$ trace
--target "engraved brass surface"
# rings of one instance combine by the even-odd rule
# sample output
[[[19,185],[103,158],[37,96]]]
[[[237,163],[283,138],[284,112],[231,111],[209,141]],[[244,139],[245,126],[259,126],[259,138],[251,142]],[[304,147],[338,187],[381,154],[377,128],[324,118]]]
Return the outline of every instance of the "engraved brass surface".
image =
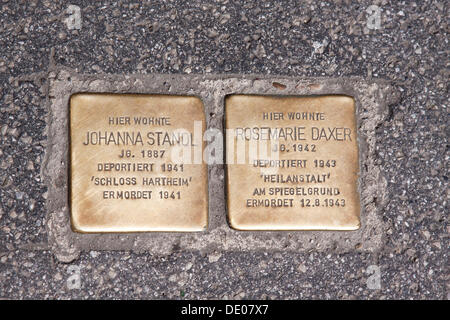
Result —
[[[121,94],[87,94],[79,93],[70,98],[71,186],[70,192],[72,227],[77,232],[133,232],[156,231],[203,231],[207,225],[207,164],[197,161],[204,148],[202,137],[206,125],[202,102],[199,98],[187,96]]]
[[[350,97],[336,95],[308,97],[288,97],[241,95],[231,95],[226,98],[225,120],[226,130],[227,188],[228,220],[231,226],[239,230],[357,230],[360,226],[360,205],[357,184],[359,171],[357,138],[354,100]]]

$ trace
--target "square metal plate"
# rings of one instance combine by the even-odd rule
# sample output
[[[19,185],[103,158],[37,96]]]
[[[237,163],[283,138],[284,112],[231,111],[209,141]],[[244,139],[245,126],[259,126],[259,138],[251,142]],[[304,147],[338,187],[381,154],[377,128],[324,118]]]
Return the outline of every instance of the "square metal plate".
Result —
[[[360,226],[360,202],[357,188],[359,169],[357,135],[355,113],[355,103],[353,97],[338,95],[302,97],[257,96],[253,95],[231,95],[226,98],[225,112],[227,135],[227,191],[228,219],[231,226],[239,230],[357,230]]]
[[[75,231],[89,233],[116,232],[173,231],[201,231],[206,229],[208,197],[207,186],[207,168],[205,164],[192,161],[194,152],[202,154],[203,146],[202,136],[206,125],[203,104],[199,98],[188,96],[120,94],[81,94],[72,95],[70,101],[70,139],[71,149],[70,178],[70,193],[72,226]],[[178,153],[189,157],[174,159]]]

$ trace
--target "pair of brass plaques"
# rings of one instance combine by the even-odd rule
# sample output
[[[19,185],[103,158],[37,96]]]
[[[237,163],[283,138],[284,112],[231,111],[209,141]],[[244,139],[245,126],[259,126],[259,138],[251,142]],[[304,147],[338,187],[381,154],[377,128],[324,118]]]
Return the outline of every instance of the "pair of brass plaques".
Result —
[[[354,100],[347,96],[286,97],[246,95],[229,95],[225,102],[225,131],[207,130],[202,100],[196,97],[187,96],[116,94],[83,94],[74,94],[70,100],[71,185],[70,192],[72,226],[75,231],[88,233],[168,231],[185,232],[206,230],[208,222],[208,165],[211,159],[224,161],[226,165],[226,194],[230,227],[240,230],[354,230],[360,227],[360,203],[357,189],[358,167],[358,150]],[[216,154],[225,149],[225,155]]]

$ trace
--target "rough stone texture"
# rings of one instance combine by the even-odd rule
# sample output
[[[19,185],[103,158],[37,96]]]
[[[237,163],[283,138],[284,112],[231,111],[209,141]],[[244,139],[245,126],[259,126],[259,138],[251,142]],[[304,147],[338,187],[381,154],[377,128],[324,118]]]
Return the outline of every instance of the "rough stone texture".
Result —
[[[194,250],[206,252],[266,250],[289,251],[325,250],[346,251],[377,251],[381,248],[383,231],[380,213],[386,201],[386,181],[375,161],[375,128],[387,117],[387,105],[392,103],[392,89],[382,81],[367,83],[361,79],[299,79],[283,77],[272,78],[259,76],[194,76],[166,75],[82,76],[62,70],[50,73],[49,108],[51,116],[48,121],[48,143],[43,175],[48,185],[47,211],[49,215],[48,226],[50,244],[58,259],[64,262],[71,262],[78,257],[80,250],[91,250],[108,249],[142,251],[167,255],[173,252]],[[356,231],[320,231],[244,232],[231,229],[226,222],[226,203],[224,187],[224,164],[210,165],[208,169],[209,201],[209,225],[206,232],[188,233],[173,233],[169,232],[125,234],[82,234],[71,231],[68,193],[68,164],[69,160],[68,111],[69,99],[71,95],[79,92],[143,93],[154,94],[188,94],[200,97],[204,103],[208,129],[223,130],[224,116],[224,98],[230,94],[306,95],[343,94],[353,96],[356,101],[356,115],[359,141],[360,161],[359,189],[361,201],[361,228]]]
[[[125,1],[70,1],[81,8],[82,28],[69,30],[63,21],[69,1],[15,1],[1,0],[0,8],[0,298],[208,298],[343,298],[448,299],[448,166],[448,4],[439,0],[409,1],[372,0],[320,2],[314,1],[241,2],[217,1],[155,1],[130,3]],[[345,78],[357,76],[367,79],[386,79],[397,89],[396,103],[390,106],[387,119],[375,128],[376,149],[375,160],[387,181],[387,202],[380,213],[384,228],[381,248],[375,252],[356,250],[342,253],[334,250],[297,252],[188,252],[177,250],[168,256],[155,256],[148,252],[112,251],[93,251],[81,253],[79,258],[70,264],[59,263],[49,250],[45,221],[48,216],[45,205],[48,192],[41,173],[47,141],[47,132],[49,72],[65,66],[80,74],[188,74],[239,74],[284,75],[299,78],[320,77]],[[374,4],[381,8],[381,29],[368,30],[366,9]],[[373,291],[367,285],[371,265],[379,266],[382,288]],[[75,266],[80,267],[80,289],[67,285]]]

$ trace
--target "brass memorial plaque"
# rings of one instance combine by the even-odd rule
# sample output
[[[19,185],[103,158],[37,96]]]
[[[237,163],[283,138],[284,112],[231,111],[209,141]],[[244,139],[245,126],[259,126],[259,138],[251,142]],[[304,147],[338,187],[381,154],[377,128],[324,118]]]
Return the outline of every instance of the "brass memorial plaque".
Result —
[[[355,103],[352,97],[344,96],[285,97],[242,95],[231,95],[226,98],[226,142],[228,219],[232,227],[239,230],[354,230],[360,227],[360,206],[357,184],[359,170],[355,110]]]
[[[202,102],[199,98],[187,96],[118,94],[81,94],[74,94],[70,99],[71,185],[70,193],[72,226],[74,230],[80,232],[133,232],[156,231],[203,231],[207,225],[207,166],[202,162],[203,142],[203,133],[206,125]]]

